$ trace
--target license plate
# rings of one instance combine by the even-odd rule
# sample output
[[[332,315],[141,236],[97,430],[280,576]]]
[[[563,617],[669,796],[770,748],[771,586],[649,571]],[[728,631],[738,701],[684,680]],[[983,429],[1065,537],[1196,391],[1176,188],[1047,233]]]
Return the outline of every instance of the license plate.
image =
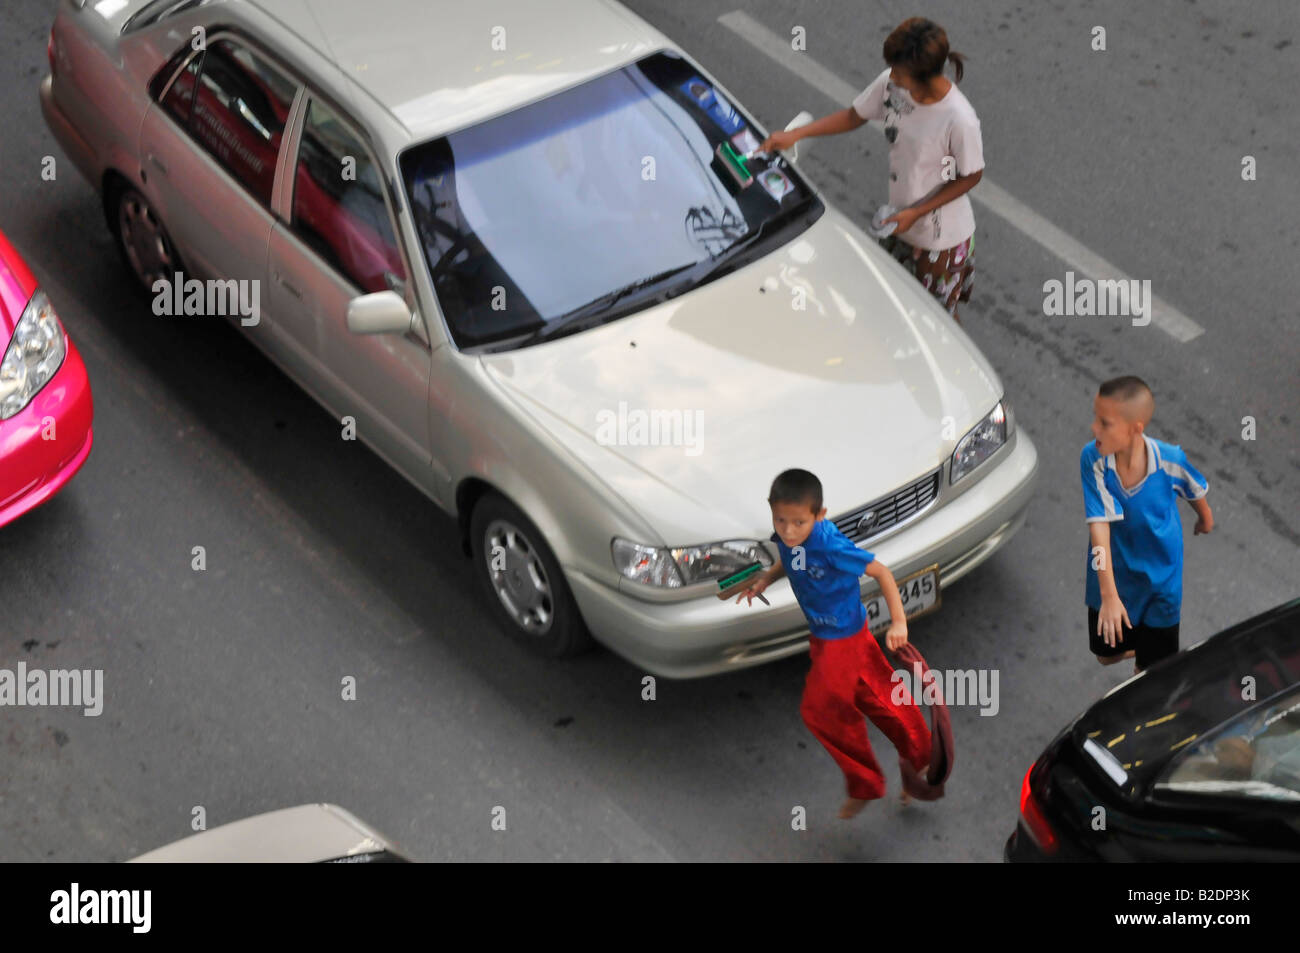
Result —
[[[910,619],[938,609],[941,603],[938,564],[925,568],[897,581],[901,599],[905,612],[905,618]],[[890,610],[882,593],[866,601],[868,625],[872,632],[882,631],[887,628],[891,618]]]

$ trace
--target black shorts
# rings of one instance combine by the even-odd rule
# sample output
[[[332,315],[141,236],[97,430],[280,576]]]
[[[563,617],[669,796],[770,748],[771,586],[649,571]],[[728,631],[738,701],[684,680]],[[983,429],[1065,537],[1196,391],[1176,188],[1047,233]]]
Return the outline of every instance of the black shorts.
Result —
[[[1135,650],[1135,661],[1138,668],[1144,669],[1164,658],[1178,652],[1179,624],[1166,627],[1155,627],[1139,624],[1135,629],[1122,625],[1122,639],[1113,647],[1109,646],[1102,637],[1097,634],[1099,611],[1089,606],[1088,617],[1089,647],[1093,654],[1103,658],[1121,655],[1130,650]]]

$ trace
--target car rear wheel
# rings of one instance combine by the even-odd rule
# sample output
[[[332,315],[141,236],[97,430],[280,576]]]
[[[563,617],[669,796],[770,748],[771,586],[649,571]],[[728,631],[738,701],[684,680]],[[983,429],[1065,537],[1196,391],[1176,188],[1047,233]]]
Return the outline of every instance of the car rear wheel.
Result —
[[[146,290],[152,291],[159,278],[172,283],[175,273],[184,271],[179,254],[160,218],[143,195],[131,186],[122,186],[116,194],[116,236],[119,247],[129,267]]]
[[[552,658],[571,657],[589,649],[593,644],[558,564],[539,531],[518,508],[497,494],[483,497],[474,508],[471,520],[471,536],[475,578],[496,616],[509,635],[535,653]]]

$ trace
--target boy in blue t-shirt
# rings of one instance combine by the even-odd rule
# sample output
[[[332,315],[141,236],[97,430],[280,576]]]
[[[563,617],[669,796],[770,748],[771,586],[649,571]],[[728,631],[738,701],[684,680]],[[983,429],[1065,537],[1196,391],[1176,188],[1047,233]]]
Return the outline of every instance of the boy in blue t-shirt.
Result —
[[[1095,439],[1084,447],[1080,459],[1081,480],[1090,539],[1086,587],[1090,649],[1103,665],[1134,657],[1136,672],[1178,651],[1182,583],[1183,537],[1177,498],[1188,500],[1198,516],[1194,534],[1212,532],[1213,516],[1205,496],[1209,487],[1204,477],[1190,464],[1181,448],[1146,436],[1145,429],[1155,409],[1151,389],[1138,377],[1126,376],[1103,382],[1094,401],[1095,418],[1091,428]]]
[[[887,644],[892,652],[907,644],[907,627],[901,598],[892,573],[869,552],[858,548],[826,516],[820,480],[806,470],[793,469],[782,472],[773,483],[769,497],[780,562],[758,577],[738,598],[752,600],[783,575],[789,575],[791,588],[809,623],[811,665],[800,706],[804,723],[844,771],[849,795],[838,815],[847,819],[857,815],[869,800],[884,797],[886,782],[870,747],[864,716],[869,717],[919,773],[927,771],[931,752],[931,735],[919,707],[902,685],[893,685],[893,670],[867,626],[867,615],[861,599],[859,578],[864,572],[878,582],[890,610]]]

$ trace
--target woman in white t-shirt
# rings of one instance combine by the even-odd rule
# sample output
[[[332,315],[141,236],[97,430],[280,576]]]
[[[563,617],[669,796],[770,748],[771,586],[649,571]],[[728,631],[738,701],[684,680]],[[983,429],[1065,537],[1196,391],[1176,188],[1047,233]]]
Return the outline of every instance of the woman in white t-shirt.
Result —
[[[761,150],[786,149],[802,138],[852,131],[869,120],[880,120],[890,144],[890,205],[900,210],[886,221],[897,222],[896,231],[882,242],[888,251],[915,275],[957,320],[957,302],[969,300],[972,285],[974,218],[967,192],[980,180],[984,166],[979,119],[967,99],[942,73],[946,62],[953,61],[956,81],[962,80],[964,57],[950,50],[945,30],[925,18],[911,18],[905,21],[884,40],[883,55],[888,67],[846,108],[794,130],[773,133],[762,143]]]

